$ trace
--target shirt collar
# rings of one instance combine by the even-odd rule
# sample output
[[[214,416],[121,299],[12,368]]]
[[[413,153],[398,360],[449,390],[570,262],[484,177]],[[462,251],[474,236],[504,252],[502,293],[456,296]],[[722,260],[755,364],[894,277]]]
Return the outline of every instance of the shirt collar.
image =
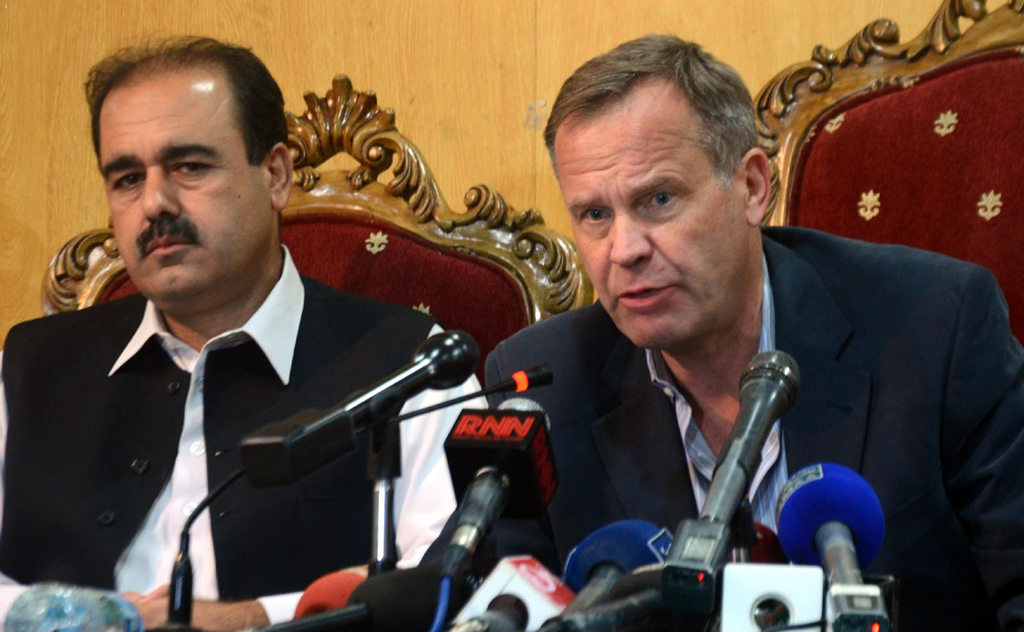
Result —
[[[283,384],[288,384],[304,301],[304,286],[287,248],[282,246],[284,258],[281,276],[261,306],[242,327],[224,332],[208,341],[196,357],[208,351],[251,339],[260,347]],[[151,337],[157,336],[166,352],[173,357],[181,352],[184,344],[170,333],[152,301],[147,301],[142,321],[108,374],[113,375],[129,360],[137,354]]]

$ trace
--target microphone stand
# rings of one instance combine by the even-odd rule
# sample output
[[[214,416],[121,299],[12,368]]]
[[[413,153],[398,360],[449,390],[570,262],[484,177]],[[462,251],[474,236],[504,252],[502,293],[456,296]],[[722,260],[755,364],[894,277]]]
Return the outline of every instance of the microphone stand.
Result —
[[[369,402],[369,450],[367,466],[367,478],[374,482],[374,491],[372,513],[371,556],[368,566],[368,576],[372,577],[395,569],[397,558],[395,537],[394,500],[394,480],[401,476],[401,451],[399,422],[487,394],[512,390],[522,392],[533,386],[551,384],[551,373],[545,364],[522,371],[486,389],[404,414],[399,414],[406,400],[398,388],[386,389],[374,395]]]
[[[172,573],[169,588],[169,599],[167,623],[166,628],[190,629],[192,617],[193,595],[193,576],[189,553],[191,527],[199,515],[203,511],[222,493],[244,474],[245,469],[238,469],[205,497],[196,507],[186,520],[181,533],[179,553],[172,568]]]
[[[395,479],[401,476],[401,454],[400,425],[395,420],[405,400],[396,389],[388,389],[374,397],[370,404],[370,418],[374,420],[369,427],[369,450],[367,462],[367,478],[375,483],[372,509],[371,556],[368,565],[368,577],[376,576],[395,569],[397,561],[394,509]]]

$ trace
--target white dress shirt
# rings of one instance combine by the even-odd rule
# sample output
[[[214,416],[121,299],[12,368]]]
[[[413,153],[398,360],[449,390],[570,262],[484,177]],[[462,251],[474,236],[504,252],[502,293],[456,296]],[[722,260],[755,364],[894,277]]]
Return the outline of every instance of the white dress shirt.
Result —
[[[171,478],[154,503],[137,535],[119,559],[114,571],[117,591],[148,592],[168,582],[184,521],[208,491],[203,421],[203,383],[208,352],[254,340],[263,351],[283,384],[289,383],[294,350],[304,303],[304,286],[286,248],[281,277],[257,312],[240,328],[215,336],[197,352],[170,333],[152,302],[147,303],[141,324],[107,375],[113,375],[154,335],[178,367],[191,374],[178,450]],[[441,530],[456,504],[442,444],[462,408],[455,406],[401,423],[402,475],[395,483],[396,541],[402,567],[415,566]],[[203,511],[191,529],[191,556],[194,578],[194,594],[197,599],[218,600],[215,556],[209,512]],[[443,391],[428,390],[407,401],[401,412],[412,411],[480,389],[474,376],[458,387]],[[291,619],[301,593],[267,596],[259,599],[272,623]],[[0,381],[0,512],[2,508],[2,471],[8,419],[5,392]],[[12,602],[25,588],[6,578],[9,585],[0,586],[0,619],[4,618]],[[471,407],[486,407],[484,398],[465,403]],[[435,325],[430,335],[442,331]]]
[[[708,494],[717,458],[697,425],[692,422],[692,408],[676,386],[660,352],[647,349],[647,360],[652,382],[666,394],[673,402],[682,439],[697,510],[701,510]],[[785,452],[780,421],[775,421],[761,450],[761,462],[750,484],[748,499],[751,505],[754,520],[773,530],[777,531],[775,505],[782,488],[788,480]],[[773,296],[766,261],[763,258],[762,319],[758,353],[775,349],[775,317]]]

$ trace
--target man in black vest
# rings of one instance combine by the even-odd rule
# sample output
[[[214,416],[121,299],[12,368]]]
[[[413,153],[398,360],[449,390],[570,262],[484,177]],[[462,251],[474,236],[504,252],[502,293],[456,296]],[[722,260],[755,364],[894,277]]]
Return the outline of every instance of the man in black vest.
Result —
[[[149,627],[160,623],[167,612],[166,583],[182,523],[206,493],[240,466],[237,444],[250,431],[309,407],[327,407],[408,363],[420,343],[439,327],[423,313],[337,292],[299,275],[280,239],[279,215],[288,200],[292,176],[281,91],[263,64],[250,51],[211,40],[189,38],[117,53],[93,67],[87,85],[94,146],[107,192],[114,235],[128,271],[142,296],[21,324],[10,332],[3,354],[0,433],[5,432],[0,570],[16,584],[0,591],[7,608],[24,584],[53,580],[132,592]],[[192,552],[197,598],[193,625],[208,629],[241,629],[291,617],[299,591],[324,572],[365,562],[369,550],[371,485],[365,477],[365,453],[340,460],[288,488],[255,490],[243,479],[210,506],[193,527]],[[455,505],[441,444],[454,414],[450,411],[402,428],[403,476],[396,486],[397,542],[404,562],[414,565]],[[411,410],[452,394],[429,392],[406,404]]]

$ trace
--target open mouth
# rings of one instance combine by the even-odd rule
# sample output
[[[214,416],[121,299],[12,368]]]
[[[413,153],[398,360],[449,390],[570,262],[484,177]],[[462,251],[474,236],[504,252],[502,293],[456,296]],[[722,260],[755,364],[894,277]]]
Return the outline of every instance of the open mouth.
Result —
[[[643,288],[622,293],[619,297],[619,303],[626,307],[633,309],[639,309],[653,307],[657,305],[668,294],[668,287],[651,287],[649,288]]]

